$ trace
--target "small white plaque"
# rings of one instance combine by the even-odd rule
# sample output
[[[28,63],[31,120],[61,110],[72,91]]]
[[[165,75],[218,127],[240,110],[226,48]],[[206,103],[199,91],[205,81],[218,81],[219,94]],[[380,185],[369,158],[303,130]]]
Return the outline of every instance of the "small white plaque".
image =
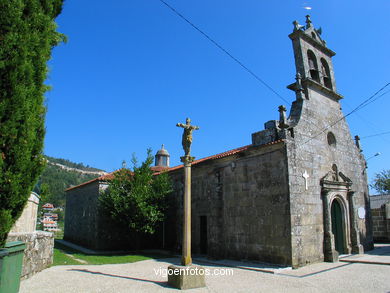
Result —
[[[358,217],[361,219],[365,219],[366,212],[365,209],[366,208],[360,207],[358,209]]]

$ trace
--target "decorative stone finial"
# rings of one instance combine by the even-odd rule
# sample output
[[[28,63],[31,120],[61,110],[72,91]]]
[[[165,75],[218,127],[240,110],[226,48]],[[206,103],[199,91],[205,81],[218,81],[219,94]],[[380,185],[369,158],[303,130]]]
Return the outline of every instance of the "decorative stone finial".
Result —
[[[302,78],[300,73],[298,72],[296,75],[296,84],[295,89],[296,95],[298,100],[302,100],[304,96],[302,84]]]
[[[294,32],[298,30],[299,30],[299,25],[298,21],[294,20],[293,22],[294,28]]]
[[[312,22],[310,18],[310,15],[306,15],[306,29],[307,29],[311,27],[312,27]]]
[[[303,27],[304,29],[304,25],[300,25],[298,22],[298,21],[295,20],[294,22],[293,20],[294,30],[292,31],[296,32],[294,31],[302,30]]]
[[[360,138],[357,134],[355,137],[355,143],[360,152],[362,152],[360,141]]]
[[[301,80],[302,81],[301,73],[300,75],[299,71],[296,75],[296,90],[299,91],[303,91]]]
[[[279,121],[279,127],[283,129],[286,128],[290,127],[289,126],[287,123],[286,112],[286,107],[282,105],[281,104],[278,108],[279,114],[280,114]]]

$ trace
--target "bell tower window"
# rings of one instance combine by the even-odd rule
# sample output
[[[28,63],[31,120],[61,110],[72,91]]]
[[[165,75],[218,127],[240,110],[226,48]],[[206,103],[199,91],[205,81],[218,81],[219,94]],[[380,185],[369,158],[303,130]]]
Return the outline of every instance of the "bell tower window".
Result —
[[[332,89],[332,83],[330,73],[329,66],[327,62],[324,58],[321,58],[321,71],[323,78],[323,82],[324,86],[330,89]]]
[[[309,71],[310,77],[314,80],[318,82],[320,82],[319,75],[317,60],[315,54],[310,50],[307,51],[307,52],[309,67]]]

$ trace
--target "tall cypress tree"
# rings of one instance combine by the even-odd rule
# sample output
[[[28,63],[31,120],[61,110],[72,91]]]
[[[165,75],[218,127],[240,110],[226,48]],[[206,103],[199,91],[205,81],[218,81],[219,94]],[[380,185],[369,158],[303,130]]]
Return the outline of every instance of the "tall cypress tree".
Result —
[[[50,58],[52,48],[63,39],[63,35],[57,32],[54,20],[61,12],[63,0],[0,0],[0,247],[4,246],[8,234],[12,226],[21,213],[32,189],[44,167],[45,163],[42,154],[45,131],[44,124],[45,113],[44,94],[48,88],[44,83],[47,76],[47,62]]]

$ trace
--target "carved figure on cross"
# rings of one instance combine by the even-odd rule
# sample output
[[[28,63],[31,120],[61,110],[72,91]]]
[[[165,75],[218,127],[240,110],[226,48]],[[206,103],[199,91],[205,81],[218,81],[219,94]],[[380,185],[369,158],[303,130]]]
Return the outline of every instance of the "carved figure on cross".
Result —
[[[198,130],[199,128],[198,126],[194,126],[190,124],[191,122],[190,118],[186,118],[186,124],[181,123],[177,123],[176,126],[184,128],[182,139],[182,145],[185,153],[185,157],[189,157],[190,155],[191,146],[192,142],[192,134],[193,130]]]

